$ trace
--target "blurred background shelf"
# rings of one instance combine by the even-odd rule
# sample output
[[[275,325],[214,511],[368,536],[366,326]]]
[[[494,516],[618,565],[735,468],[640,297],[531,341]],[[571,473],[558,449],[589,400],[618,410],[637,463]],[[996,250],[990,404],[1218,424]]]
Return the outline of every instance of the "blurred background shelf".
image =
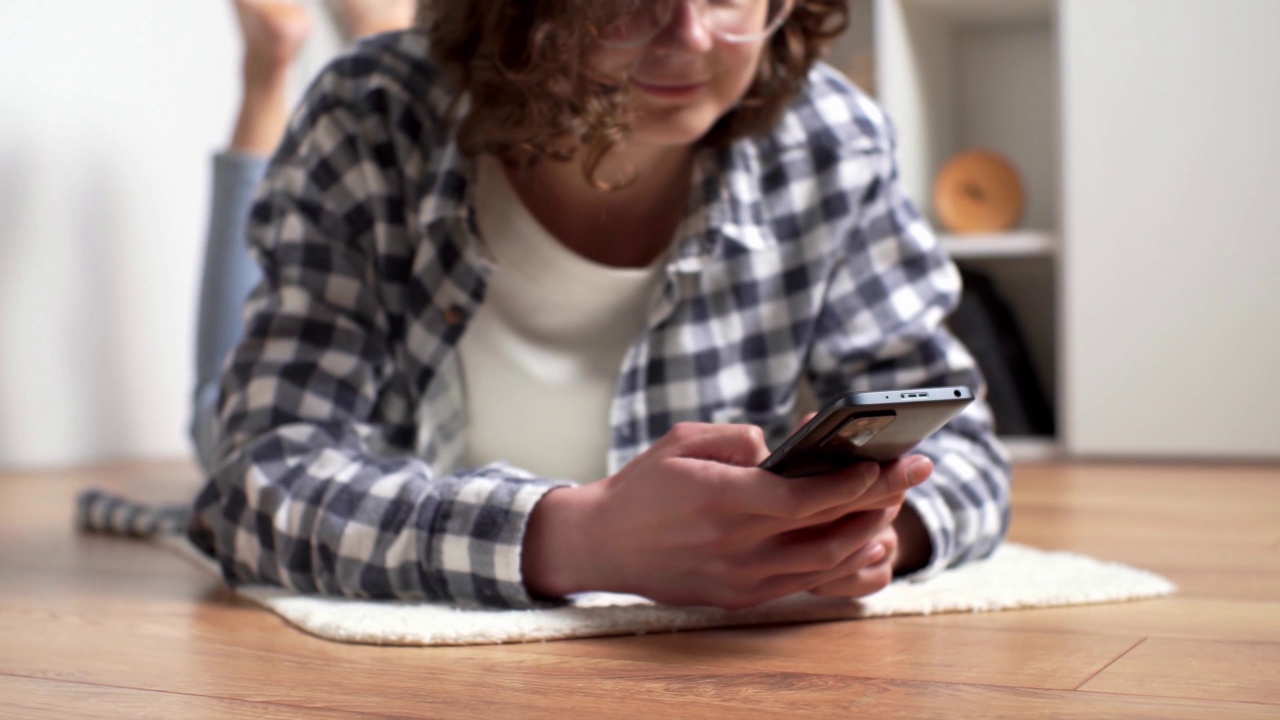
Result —
[[[1063,459],[1065,455],[1061,444],[1052,438],[1033,436],[1001,436],[1000,440],[1009,451],[1012,461],[1020,464],[1044,462],[1052,462]]]
[[[954,260],[984,259],[1050,258],[1057,252],[1057,234],[1046,231],[1023,230],[1005,233],[987,234],[938,234],[939,239],[943,247]]]
[[[1040,457],[1058,446],[1059,320],[1061,221],[1060,67],[1056,37],[1056,0],[855,0],[851,7],[851,29],[832,55],[832,61],[884,106],[897,131],[900,172],[905,189],[939,233],[939,240],[965,275],[966,291],[951,327],[972,350],[992,387],[989,396],[999,429],[1019,433],[1048,433],[1042,441],[1018,441],[1019,453]],[[1010,159],[1021,177],[1027,199],[1020,225],[1006,233],[947,235],[933,208],[932,186],[939,170],[956,153],[975,148],[991,149]]]
[[[853,0],[850,28],[829,59],[883,106],[897,131],[899,169],[904,188],[931,222],[971,287],[980,286],[1000,320],[977,319],[987,328],[986,359],[1005,354],[1010,344],[990,341],[1013,333],[1026,352],[1004,376],[1006,423],[996,422],[1019,457],[1280,460],[1280,383],[1271,382],[1280,352],[1280,284],[1273,279],[1280,262],[1280,217],[1269,200],[1280,161],[1280,87],[1271,76],[1280,62],[1280,3],[1270,0],[1236,0],[1227,8],[1200,0],[1127,0],[1121,4],[1078,0]],[[1009,159],[1022,179],[1027,203],[1020,224],[1010,232],[984,236],[947,235],[933,208],[932,185],[945,162],[970,148],[993,150]],[[1053,433],[1027,440],[1015,411],[1030,373],[1051,405]]]

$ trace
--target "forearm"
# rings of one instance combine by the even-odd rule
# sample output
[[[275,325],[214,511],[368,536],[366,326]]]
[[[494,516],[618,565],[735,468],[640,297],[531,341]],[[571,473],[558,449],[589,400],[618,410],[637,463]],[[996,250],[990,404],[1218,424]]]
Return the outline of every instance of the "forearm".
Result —
[[[1006,453],[991,433],[986,405],[979,405],[958,418],[923,445],[918,451],[932,458],[936,469],[929,481],[911,490],[903,507],[910,506],[921,521],[930,541],[931,553],[926,564],[919,569],[922,577],[928,577],[947,568],[985,557],[997,547],[1008,531],[1011,470]]]
[[[928,532],[916,510],[909,503],[904,503],[893,524],[898,538],[898,551],[893,563],[895,576],[909,574],[919,571],[928,565],[933,553],[932,543]]]
[[[255,440],[241,452],[234,451],[197,499],[191,539],[219,560],[228,582],[277,585],[303,592],[345,596],[420,599],[504,607],[527,607],[536,603],[524,587],[519,561],[521,545],[531,510],[553,485],[499,465],[449,476],[434,476],[426,463],[411,457],[388,458],[370,455],[352,432],[337,439],[319,427],[296,424],[282,427]]]
[[[591,501],[598,493],[599,485],[553,489],[545,494],[530,514],[523,542],[521,558],[521,573],[528,591],[533,597],[558,598],[577,592],[599,589],[599,582],[592,579],[595,572],[591,554],[583,551],[593,548],[588,527]]]

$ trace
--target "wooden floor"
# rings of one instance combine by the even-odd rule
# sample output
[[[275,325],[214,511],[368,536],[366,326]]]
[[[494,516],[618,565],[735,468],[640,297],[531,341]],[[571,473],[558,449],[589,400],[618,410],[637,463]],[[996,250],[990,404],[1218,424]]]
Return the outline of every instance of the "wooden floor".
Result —
[[[185,500],[195,488],[194,472],[185,464],[149,464],[48,473],[0,475],[0,718],[551,717],[1001,717],[1280,718],[1280,467],[1105,465],[1023,466],[1016,473],[1012,539],[1039,547],[1074,550],[1159,571],[1182,586],[1176,597],[1152,601],[1061,609],[855,621],[478,648],[384,648],[337,644],[304,635],[265,610],[234,600],[213,578],[166,551],[139,542],[74,534],[70,523],[76,491],[93,484],[151,500]]]

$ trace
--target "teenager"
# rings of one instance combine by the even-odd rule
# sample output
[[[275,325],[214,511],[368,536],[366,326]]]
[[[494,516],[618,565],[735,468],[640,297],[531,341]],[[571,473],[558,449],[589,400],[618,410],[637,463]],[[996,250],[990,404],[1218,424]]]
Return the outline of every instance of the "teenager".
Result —
[[[982,385],[971,357],[942,325],[959,294],[958,273],[898,183],[892,128],[876,105],[818,59],[846,17],[846,3],[834,0],[438,0],[422,3],[415,29],[372,37],[329,66],[311,86],[274,154],[250,217],[247,236],[261,276],[245,308],[243,333],[221,369],[217,404],[198,402],[197,440],[210,477],[195,503],[189,534],[234,583],[273,583],[304,592],[522,607],[589,590],[631,592],[674,604],[744,607],[796,591],[855,598],[883,588],[895,574],[927,575],[992,552],[1007,528],[1009,467],[981,400],[906,458],[802,479],[783,479],[755,467],[791,428],[802,382],[822,400],[848,391],[931,385]]]

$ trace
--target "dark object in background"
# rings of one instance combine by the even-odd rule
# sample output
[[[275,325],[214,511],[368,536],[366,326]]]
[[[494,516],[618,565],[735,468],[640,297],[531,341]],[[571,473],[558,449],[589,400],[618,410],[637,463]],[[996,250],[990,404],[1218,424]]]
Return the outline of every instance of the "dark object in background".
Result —
[[[966,269],[961,271],[965,286],[959,305],[948,321],[949,328],[970,350],[986,378],[988,386],[987,399],[994,414],[997,433],[1003,436],[1051,435],[1055,433],[1054,416],[1050,402],[1034,370],[1024,338],[1009,307],[987,275]]]

